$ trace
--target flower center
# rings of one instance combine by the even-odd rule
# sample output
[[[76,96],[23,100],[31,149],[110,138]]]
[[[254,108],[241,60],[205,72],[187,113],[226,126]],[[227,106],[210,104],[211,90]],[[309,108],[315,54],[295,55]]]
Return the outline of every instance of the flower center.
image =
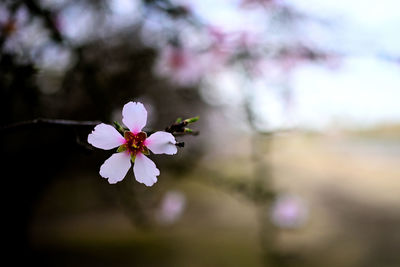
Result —
[[[147,148],[144,144],[147,137],[147,134],[144,132],[140,132],[136,134],[133,133],[129,131],[125,131],[124,134],[125,141],[126,141],[124,145],[123,145],[126,149],[131,155],[132,156],[136,156],[138,152],[145,154],[149,153]]]

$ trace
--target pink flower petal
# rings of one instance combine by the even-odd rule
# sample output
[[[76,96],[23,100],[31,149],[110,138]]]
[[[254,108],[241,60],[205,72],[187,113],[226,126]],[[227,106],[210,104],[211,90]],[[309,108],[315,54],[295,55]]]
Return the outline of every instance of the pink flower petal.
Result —
[[[172,155],[177,153],[177,147],[175,146],[176,142],[175,138],[171,133],[160,131],[154,133],[149,137],[145,140],[145,145],[155,154],[165,154]]]
[[[129,154],[124,152],[120,152],[122,153],[116,153],[106,160],[100,168],[100,175],[105,178],[108,178],[108,182],[111,184],[114,184],[122,180],[123,180],[131,165],[131,158]]]
[[[102,123],[98,125],[97,125],[92,132],[88,136],[88,143],[98,148],[108,150],[119,146],[125,142],[125,140],[122,136],[115,128],[110,125],[109,125]]]
[[[135,177],[137,181],[146,185],[147,186],[151,186],[158,181],[156,176],[160,175],[160,173],[155,164],[155,163],[144,155],[140,153],[135,156],[136,157],[133,169]]]
[[[129,128],[131,132],[135,133],[135,134],[141,131],[144,126],[146,125],[147,119],[147,112],[145,108],[142,103],[138,102],[130,102],[126,104],[125,104],[122,112],[123,118],[122,120],[125,125]]]

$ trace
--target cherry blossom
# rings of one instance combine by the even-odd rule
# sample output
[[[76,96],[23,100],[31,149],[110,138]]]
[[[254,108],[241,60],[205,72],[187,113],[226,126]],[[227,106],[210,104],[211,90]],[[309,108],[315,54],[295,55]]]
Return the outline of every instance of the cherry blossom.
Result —
[[[119,131],[112,126],[102,123],[96,126],[92,132],[88,137],[88,143],[100,149],[109,150],[118,147],[117,152],[107,159],[100,168],[100,175],[108,180],[109,184],[114,184],[124,179],[132,163],[134,163],[133,170],[135,178],[138,182],[150,186],[157,182],[157,177],[161,174],[154,162],[146,156],[150,154],[149,150],[155,154],[165,154],[172,155],[177,153],[176,142],[174,136],[170,133],[162,131],[155,132],[148,137],[146,133],[142,131],[147,121],[147,111],[142,103],[138,102],[130,102],[124,105],[122,113],[123,117],[122,121],[129,130],[124,131],[124,136],[121,135]]]

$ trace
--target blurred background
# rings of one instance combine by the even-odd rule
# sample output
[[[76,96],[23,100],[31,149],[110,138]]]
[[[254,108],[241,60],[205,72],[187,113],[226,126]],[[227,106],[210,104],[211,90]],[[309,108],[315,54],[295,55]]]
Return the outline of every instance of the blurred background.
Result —
[[[27,262],[47,266],[315,266],[387,267],[400,266],[400,48],[398,1],[292,0],[75,0],[3,0],[0,4],[0,58],[2,181],[1,189],[4,259],[17,266]],[[176,139],[186,143],[175,156],[150,155],[162,172],[153,188],[136,183],[131,170],[122,182],[111,185],[99,175],[99,167],[113,152],[94,149],[85,142],[93,127],[50,124],[13,124],[38,118],[104,122],[121,121],[121,108],[129,101],[142,101],[149,113],[146,131],[163,130],[178,118],[201,117],[191,128],[201,131],[198,136],[186,135]]]

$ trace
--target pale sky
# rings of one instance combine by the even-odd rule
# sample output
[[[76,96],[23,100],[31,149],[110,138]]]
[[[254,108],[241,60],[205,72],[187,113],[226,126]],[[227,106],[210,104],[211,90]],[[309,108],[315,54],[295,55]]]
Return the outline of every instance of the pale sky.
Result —
[[[347,124],[365,126],[388,122],[400,122],[400,64],[398,59],[400,55],[400,1],[396,0],[371,1],[365,0],[281,0],[284,2],[311,16],[329,22],[330,26],[322,29],[312,23],[304,25],[309,36],[323,47],[328,47],[346,55],[340,65],[339,69],[332,70],[322,67],[306,65],[297,69],[291,80],[291,85],[295,95],[294,104],[289,115],[277,102],[278,98],[265,86],[257,84],[257,109],[258,115],[267,121],[269,127],[295,126],[314,128],[323,128],[335,122]],[[223,26],[227,29],[246,28],[256,31],[260,31],[260,22],[264,19],[261,12],[247,13],[252,11],[239,10],[230,4],[238,1],[222,0],[184,1],[178,2],[189,2],[198,15],[213,23]],[[228,83],[223,83],[219,85],[228,87],[223,89],[225,95],[232,88],[232,94],[237,95],[237,88],[230,87]],[[388,59],[397,56],[397,62]]]

